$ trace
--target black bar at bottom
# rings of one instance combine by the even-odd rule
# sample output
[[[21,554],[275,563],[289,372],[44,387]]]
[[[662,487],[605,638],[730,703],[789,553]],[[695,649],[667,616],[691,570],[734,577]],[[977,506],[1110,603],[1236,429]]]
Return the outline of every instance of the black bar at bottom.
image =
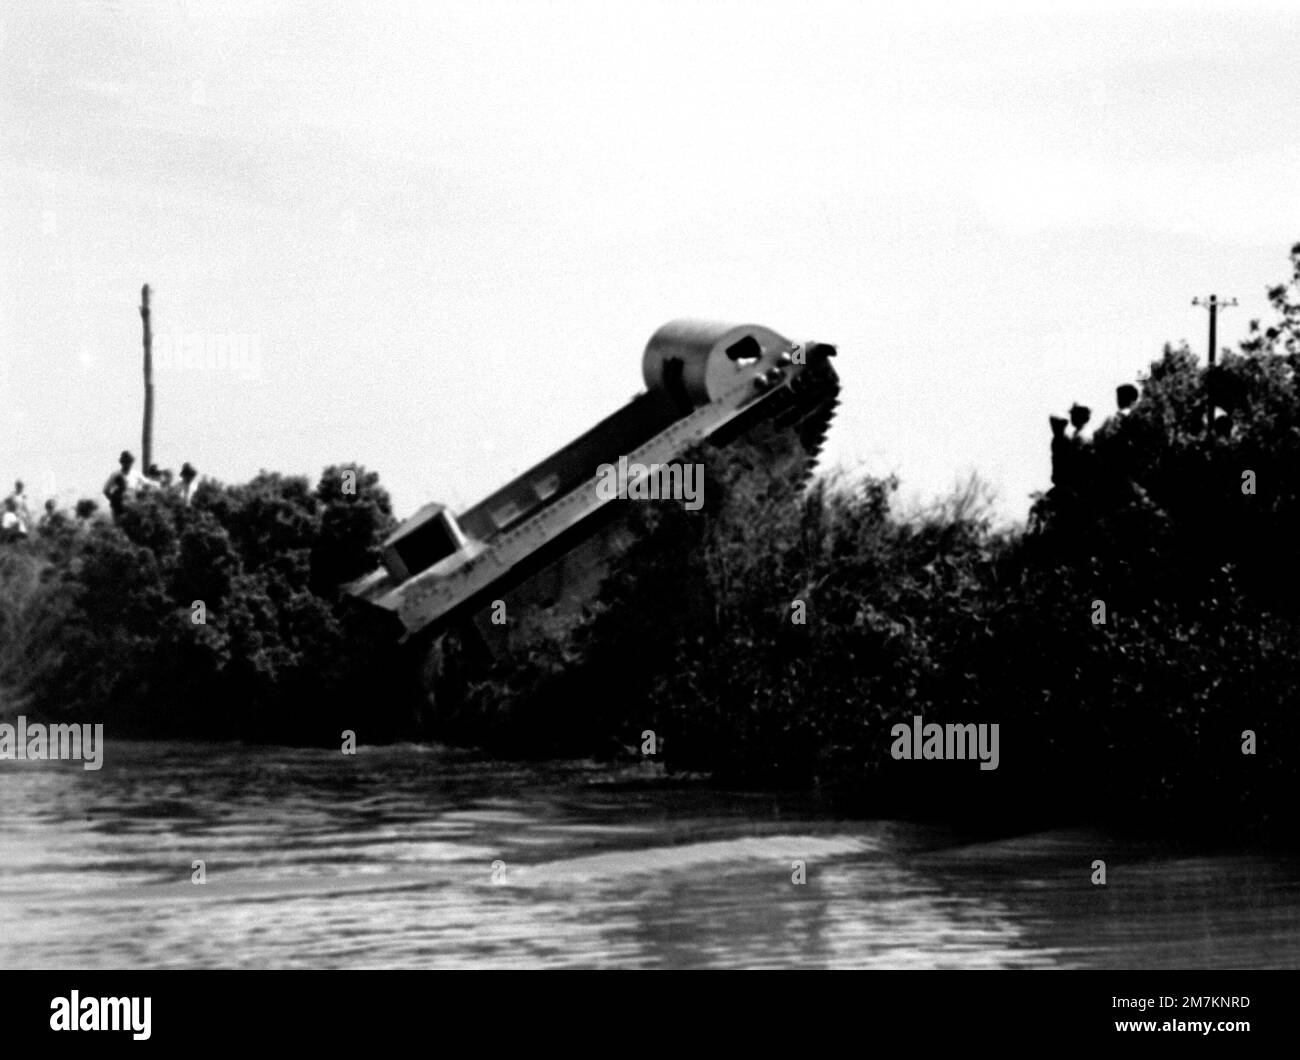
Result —
[[[1115,1044],[1127,1038],[1139,1049],[1203,1041],[1234,1050],[1289,1040],[1295,1028],[1300,971],[1000,972],[607,972],[167,971],[11,971],[0,973],[0,996],[5,1044],[152,1047],[340,1046],[404,1040],[491,1050],[508,1044],[586,1053],[648,1048],[674,1051],[712,1043],[732,1049],[750,1038],[765,1046],[819,1051],[844,1032],[860,1047],[904,1045]],[[114,1014],[127,1030],[89,1030],[101,1020],[111,1025]],[[65,1026],[75,1014],[77,1029],[54,1030],[51,1023]]]

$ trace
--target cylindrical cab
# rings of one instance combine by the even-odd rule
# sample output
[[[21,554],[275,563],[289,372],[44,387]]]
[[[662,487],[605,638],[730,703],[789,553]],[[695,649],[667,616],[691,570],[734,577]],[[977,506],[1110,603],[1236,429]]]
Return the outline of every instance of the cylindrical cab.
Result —
[[[659,328],[647,344],[643,358],[643,378],[648,389],[666,391],[681,407],[688,408],[711,403],[746,379],[753,379],[756,370],[771,366],[779,355],[791,347],[790,341],[768,328],[757,325],[739,325],[697,320],[675,320]]]

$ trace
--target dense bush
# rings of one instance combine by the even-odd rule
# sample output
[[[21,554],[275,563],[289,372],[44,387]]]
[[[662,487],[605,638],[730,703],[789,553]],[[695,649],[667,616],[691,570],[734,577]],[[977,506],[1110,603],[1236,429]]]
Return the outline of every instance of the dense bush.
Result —
[[[355,729],[364,720],[369,738],[398,732],[409,706],[409,666],[397,664],[391,629],[379,625],[377,616],[337,598],[339,585],[376,565],[379,542],[393,524],[388,495],[363,467],[328,467],[314,489],[307,479],[263,472],[247,484],[228,486],[209,480],[200,483],[188,505],[174,492],[148,491],[129,503],[117,521],[60,522],[28,544],[10,550],[10,561],[23,554],[40,577],[26,576],[20,616],[4,618],[1,684],[33,710],[53,718],[110,719],[121,728],[154,735],[204,735],[290,741],[336,739],[341,725]],[[343,489],[344,473],[355,477],[355,488]]]

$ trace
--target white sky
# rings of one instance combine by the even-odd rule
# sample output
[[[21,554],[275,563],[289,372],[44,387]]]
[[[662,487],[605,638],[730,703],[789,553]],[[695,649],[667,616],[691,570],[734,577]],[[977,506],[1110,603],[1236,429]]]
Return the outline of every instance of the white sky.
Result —
[[[608,413],[640,389],[640,350],[659,323],[689,314],[768,325],[794,339],[837,343],[844,396],[826,451],[829,463],[902,476],[905,496],[932,497],[975,468],[997,488],[1003,517],[1022,518],[1030,491],[1049,485],[1048,416],[1078,400],[1108,414],[1116,384],[1134,379],[1168,339],[1205,344],[1205,316],[1189,300],[1212,289],[1242,302],[1220,319],[1221,344],[1234,343],[1265,309],[1264,289],[1288,276],[1287,249],[1300,238],[1300,146],[1292,112],[1300,91],[1300,8],[1231,5],[1092,6],[775,3],[383,3],[5,0],[0,26],[0,484],[22,475],[34,500],[96,495],[122,447],[140,453],[140,285],[152,284],[158,350],[156,460],[239,481],[263,468],[316,475],[328,463],[355,459],[380,472],[403,515],[431,498],[462,508]],[[167,366],[167,344],[217,336],[250,351],[242,367]]]

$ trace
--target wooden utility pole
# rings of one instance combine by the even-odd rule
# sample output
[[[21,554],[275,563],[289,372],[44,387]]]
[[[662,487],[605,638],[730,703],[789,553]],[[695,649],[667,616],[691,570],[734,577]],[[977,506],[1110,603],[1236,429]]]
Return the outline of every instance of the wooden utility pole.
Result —
[[[1209,395],[1209,380],[1208,371],[1214,369],[1217,352],[1217,313],[1219,309],[1238,305],[1236,298],[1221,299],[1214,293],[1206,298],[1195,297],[1192,301],[1192,306],[1205,306],[1209,313],[1209,336],[1207,382],[1207,421],[1206,426],[1207,434],[1213,430],[1214,408],[1213,397]]]
[[[150,288],[146,283],[142,288],[140,312],[143,324],[143,369],[145,393],[142,435],[142,457],[141,472],[147,474],[152,462],[153,401],[152,360],[152,339],[149,302]]]

